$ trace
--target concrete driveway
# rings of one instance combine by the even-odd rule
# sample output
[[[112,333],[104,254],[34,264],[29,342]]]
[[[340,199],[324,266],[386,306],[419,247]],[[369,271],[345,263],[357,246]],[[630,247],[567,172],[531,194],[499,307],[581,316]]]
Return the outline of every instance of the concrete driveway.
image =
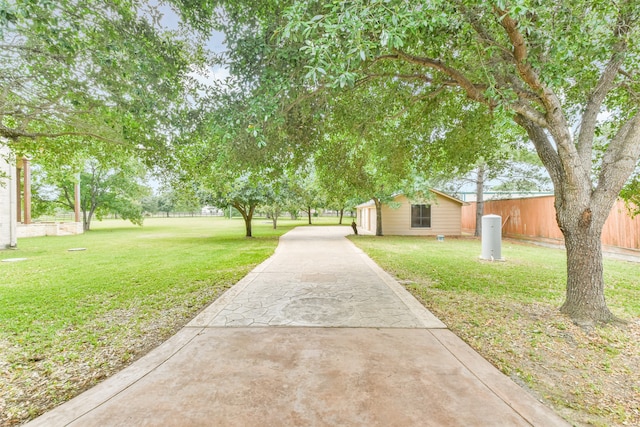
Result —
[[[560,426],[568,424],[473,351],[344,236],[352,230],[348,227],[299,227],[284,235],[274,255],[256,268],[164,344],[109,379],[28,424],[32,426],[370,426]]]

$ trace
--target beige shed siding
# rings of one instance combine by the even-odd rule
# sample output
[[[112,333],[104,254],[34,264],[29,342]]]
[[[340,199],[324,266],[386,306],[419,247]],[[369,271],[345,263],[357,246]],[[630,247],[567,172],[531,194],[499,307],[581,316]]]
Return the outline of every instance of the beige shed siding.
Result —
[[[375,233],[377,221],[376,212],[375,206],[368,206],[357,209],[357,225],[361,228],[368,231]],[[383,224],[384,226],[384,219]]]
[[[431,228],[411,228],[411,203],[405,196],[401,195],[396,197],[395,201],[401,203],[400,207],[395,209],[383,204],[382,213],[383,234],[388,235],[461,235],[461,204],[454,201],[435,194],[435,200],[431,202]]]

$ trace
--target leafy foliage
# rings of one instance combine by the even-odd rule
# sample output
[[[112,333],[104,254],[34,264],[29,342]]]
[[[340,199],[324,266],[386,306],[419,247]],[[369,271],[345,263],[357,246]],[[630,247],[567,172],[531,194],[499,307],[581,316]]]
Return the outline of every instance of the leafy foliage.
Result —
[[[209,182],[204,184],[201,194],[203,195],[202,202],[218,207],[224,207],[231,206],[240,212],[245,222],[245,233],[246,237],[253,237],[252,232],[252,222],[253,216],[257,207],[269,203],[270,189],[265,183],[261,182],[260,178],[253,174],[244,174],[228,181],[220,182]]]
[[[72,139],[59,136],[82,136],[135,149],[160,162],[162,151],[150,151],[163,147],[169,133],[175,133],[177,124],[184,121],[186,105],[185,91],[197,85],[190,73],[194,66],[203,61],[202,53],[187,32],[187,22],[202,28],[203,16],[194,9],[185,16],[185,30],[167,30],[160,27],[160,14],[158,6],[150,6],[144,2],[127,2],[62,0],[54,2],[43,0],[0,2],[0,34],[1,40],[0,58],[0,134],[16,152],[34,155],[45,149],[64,156],[76,150]],[[177,2],[177,10],[186,5]]]
[[[621,197],[624,199],[631,214],[633,216],[640,214],[640,177],[636,177],[624,187],[621,193]]]
[[[85,231],[90,230],[92,221],[94,217],[101,221],[106,214],[115,214],[137,225],[142,225],[143,219],[143,212],[142,199],[152,191],[142,183],[146,175],[146,169],[135,160],[119,158],[117,162],[110,159],[93,157],[85,160],[78,160],[77,168],[63,167],[53,169],[41,168],[41,174],[48,174],[40,178],[41,182],[46,183],[55,190],[40,196],[40,204],[48,201],[48,204],[62,206],[70,210],[75,210],[74,186],[79,182],[80,186],[80,207],[83,217],[83,226]]]

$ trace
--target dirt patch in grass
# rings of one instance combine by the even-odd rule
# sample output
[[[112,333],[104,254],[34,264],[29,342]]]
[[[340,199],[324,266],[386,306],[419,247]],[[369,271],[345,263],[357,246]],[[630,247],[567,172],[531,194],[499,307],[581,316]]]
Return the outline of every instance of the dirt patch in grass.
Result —
[[[410,283],[405,285],[426,307],[447,324],[449,328],[508,376],[553,408],[568,421],[577,426],[640,426],[640,327],[640,318],[623,325],[614,325],[585,330],[575,325],[552,305],[536,303],[529,304],[484,297],[476,293],[450,292],[432,288],[427,284]]]

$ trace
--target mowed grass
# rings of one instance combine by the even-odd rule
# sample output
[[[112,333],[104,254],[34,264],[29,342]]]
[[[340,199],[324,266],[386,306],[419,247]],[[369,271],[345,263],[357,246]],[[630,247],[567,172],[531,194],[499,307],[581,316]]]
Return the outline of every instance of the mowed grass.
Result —
[[[254,239],[244,239],[242,221],[216,218],[184,218],[180,219],[149,219],[142,228],[119,221],[97,222],[91,232],[76,236],[20,239],[18,251],[0,251],[0,259],[24,257],[26,261],[0,264],[2,275],[0,286],[0,319],[3,338],[12,337],[22,343],[45,351],[48,346],[47,338],[58,331],[80,327],[98,315],[117,309],[143,308],[150,311],[170,301],[166,300],[188,295],[205,286],[225,286],[236,281],[271,254],[280,234],[289,227],[283,226],[275,232],[267,227],[256,226]],[[87,248],[83,251],[68,251],[74,248]],[[187,297],[182,303],[193,303]],[[85,338],[91,341],[93,333]]]
[[[559,305],[563,302],[566,288],[566,256],[564,250],[519,243],[507,240],[503,242],[502,253],[507,262],[492,262],[480,260],[481,240],[469,238],[447,238],[442,243],[433,238],[386,236],[380,239],[369,236],[359,236],[353,241],[363,249],[386,269],[400,278],[429,284],[430,288],[456,292],[467,292],[498,299],[506,297],[519,302],[542,302]],[[605,259],[605,280],[607,284],[605,295],[610,306],[616,315],[625,318],[637,318],[640,314],[640,263],[634,263]]]
[[[82,235],[20,239],[18,250],[0,251],[0,258],[27,258],[19,262],[0,262],[0,424],[11,424],[28,419],[69,398],[148,351],[172,334],[202,309],[274,252],[280,235],[305,221],[279,220],[278,229],[273,231],[270,221],[256,218],[253,223],[254,238],[245,239],[242,219],[204,218],[165,218],[147,219],[142,228],[117,219],[94,223],[92,231]],[[316,222],[336,223],[332,218]],[[86,248],[81,251],[68,251],[76,248]]]
[[[438,242],[435,238],[351,236],[351,240],[368,254],[384,269],[394,276],[453,331],[506,374],[545,401],[574,425],[614,426],[640,425],[640,298],[640,263],[604,259],[606,300],[614,314],[627,322],[585,330],[575,325],[557,310],[564,300],[566,281],[566,256],[564,250],[542,247],[505,240],[501,246],[505,262],[480,261],[481,241],[473,238],[445,238],[445,242]]]

